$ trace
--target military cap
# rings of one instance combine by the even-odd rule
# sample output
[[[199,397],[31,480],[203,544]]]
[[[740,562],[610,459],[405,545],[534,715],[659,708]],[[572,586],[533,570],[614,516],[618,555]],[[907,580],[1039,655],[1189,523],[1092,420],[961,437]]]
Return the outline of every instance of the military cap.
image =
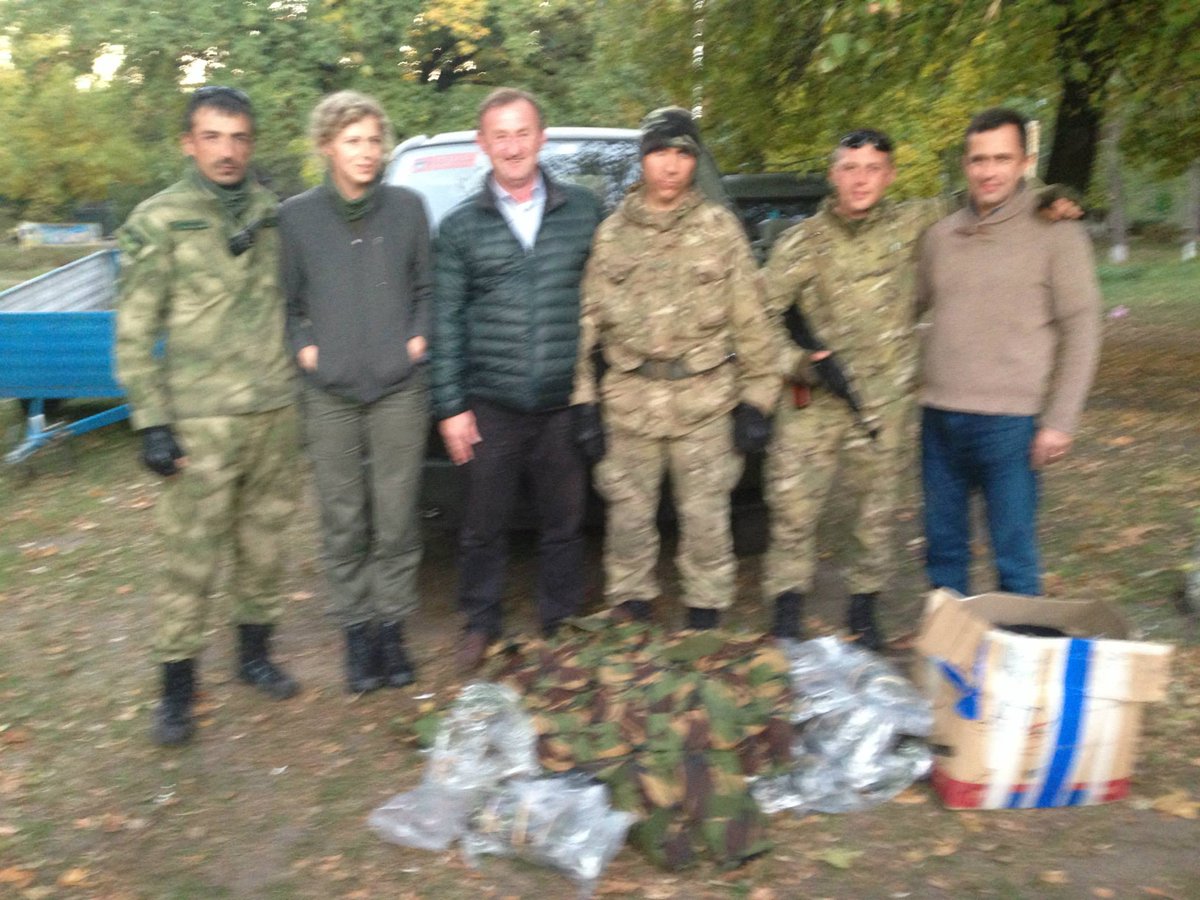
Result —
[[[689,111],[680,107],[671,106],[656,109],[647,114],[641,122],[641,135],[640,154],[644,155],[664,148],[673,147],[684,150],[699,158],[701,151],[701,139],[693,117]]]

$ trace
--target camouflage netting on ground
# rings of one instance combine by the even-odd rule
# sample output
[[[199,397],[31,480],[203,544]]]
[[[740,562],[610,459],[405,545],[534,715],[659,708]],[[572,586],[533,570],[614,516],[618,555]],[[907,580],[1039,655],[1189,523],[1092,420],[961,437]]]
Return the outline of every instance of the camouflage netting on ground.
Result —
[[[789,767],[792,730],[789,721],[791,701],[787,659],[770,639],[714,632],[669,633],[641,624],[617,625],[603,615],[579,621],[552,642],[534,641],[517,646],[492,677],[515,688],[535,720],[540,765],[551,771],[585,770],[609,786],[614,806],[640,816],[629,838],[660,866],[678,870],[705,855],[720,865],[733,866],[768,849],[766,818],[749,794],[745,777],[782,772]]]

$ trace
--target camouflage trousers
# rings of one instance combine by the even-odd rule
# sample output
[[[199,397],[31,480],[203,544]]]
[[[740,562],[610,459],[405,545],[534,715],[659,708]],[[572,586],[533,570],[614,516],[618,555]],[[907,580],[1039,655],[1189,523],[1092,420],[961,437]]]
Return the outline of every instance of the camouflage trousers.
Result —
[[[298,436],[294,409],[286,407],[273,411],[235,416],[182,419],[173,424],[178,440],[187,455],[188,465],[178,474],[166,479],[157,507],[158,522],[166,554],[164,586],[158,604],[158,623],[153,645],[156,662],[196,657],[203,647],[208,604],[220,571],[222,552],[232,543],[232,563],[228,578],[232,622],[239,624],[272,624],[279,620],[282,608],[279,586],[283,568],[284,530],[295,508]]]
[[[681,525],[677,558],[685,605],[700,608],[725,609],[732,604],[736,569],[730,522],[730,493],[741,474],[744,459],[733,448],[731,420],[722,414],[678,438],[651,438],[621,429],[618,423],[609,423],[607,454],[594,471],[595,486],[608,503],[604,561],[607,601],[614,606],[631,599],[654,600],[661,592],[655,573],[661,542],[655,521],[665,475],[669,472],[674,502]]]
[[[856,503],[852,533],[853,555],[846,577],[851,594],[882,591],[891,575],[893,562],[892,528],[901,480],[911,460],[913,443],[908,428],[912,403],[905,401],[889,404],[869,419],[881,429],[875,443],[857,423],[843,401],[823,391],[814,391],[812,403],[804,409],[793,408],[790,391],[785,391],[776,410],[774,437],[768,451],[765,469],[765,494],[771,518],[770,544],[764,565],[763,594],[768,603],[784,591],[811,592],[817,559],[817,527],[840,464],[839,490],[853,491]]]

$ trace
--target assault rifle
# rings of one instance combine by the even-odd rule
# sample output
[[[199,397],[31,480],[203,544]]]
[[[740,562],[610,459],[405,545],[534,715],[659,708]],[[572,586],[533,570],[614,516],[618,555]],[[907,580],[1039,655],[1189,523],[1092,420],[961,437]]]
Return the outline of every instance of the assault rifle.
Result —
[[[877,441],[879,429],[868,424],[862,413],[862,401],[834,352],[822,359],[811,363],[827,389],[836,396],[842,398],[849,407],[857,424],[864,429],[873,442]],[[793,304],[784,312],[784,323],[793,341],[804,350],[819,351],[828,349],[815,333],[797,304]]]

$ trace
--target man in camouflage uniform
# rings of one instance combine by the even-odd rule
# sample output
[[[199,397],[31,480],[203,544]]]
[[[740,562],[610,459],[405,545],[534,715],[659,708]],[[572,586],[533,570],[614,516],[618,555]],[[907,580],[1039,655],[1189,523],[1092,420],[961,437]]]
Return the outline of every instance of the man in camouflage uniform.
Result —
[[[216,86],[198,89],[187,103],[181,147],[194,163],[185,178],[139,205],[119,232],[123,273],[117,320],[117,371],[134,407],[133,422],[143,437],[142,462],[165,479],[157,516],[167,556],[154,650],[163,672],[163,695],[155,716],[153,739],[164,746],[186,743],[192,736],[195,660],[204,645],[205,611],[218,574],[222,544],[232,538],[235,551],[229,585],[239,637],[238,678],[281,700],[296,693],[298,684],[269,660],[269,637],[280,614],[281,536],[294,507],[296,437],[289,366],[283,346],[284,307],[280,290],[275,197],[246,176],[254,145],[254,117],[248,98],[239,91]]]
[[[846,577],[851,595],[847,627],[868,648],[878,650],[883,644],[875,613],[878,597],[892,573],[891,531],[902,477],[912,458],[907,426],[913,405],[917,356],[915,278],[916,246],[923,231],[950,211],[951,203],[938,199],[895,203],[883,198],[895,175],[892,140],[879,131],[861,130],[847,134],[834,151],[828,177],[834,189],[818,213],[782,235],[765,268],[767,307],[778,320],[794,305],[802,311],[812,331],[830,349],[811,351],[789,343],[787,375],[793,387],[783,392],[776,411],[774,436],[765,466],[766,496],[771,513],[771,534],[763,586],[766,602],[774,602],[773,635],[799,639],[804,595],[811,591],[816,563],[816,529],[840,459],[842,480],[859,494],[853,534],[854,557]],[[863,421],[857,419],[847,402],[827,388],[815,363],[838,362],[861,398]],[[1064,210],[1057,206],[1050,218],[1079,216],[1078,207]],[[1044,203],[1056,199],[1052,188],[1043,195]]]
[[[760,285],[748,244],[735,217],[694,190],[693,177],[701,147],[696,125],[686,110],[670,108],[653,112],[643,121],[642,153],[643,179],[599,228],[584,277],[580,340],[574,395],[577,440],[597,465],[593,481],[608,503],[605,563],[607,600],[627,618],[646,619],[659,589],[654,573],[660,543],[655,521],[664,474],[669,472],[682,530],[678,555],[688,627],[714,627],[733,599],[735,567],[730,526],[730,492],[741,473],[742,459],[733,450],[761,451],[769,436],[768,413],[779,390],[776,343],[761,303]],[[598,342],[608,367],[597,390],[591,353]]]

